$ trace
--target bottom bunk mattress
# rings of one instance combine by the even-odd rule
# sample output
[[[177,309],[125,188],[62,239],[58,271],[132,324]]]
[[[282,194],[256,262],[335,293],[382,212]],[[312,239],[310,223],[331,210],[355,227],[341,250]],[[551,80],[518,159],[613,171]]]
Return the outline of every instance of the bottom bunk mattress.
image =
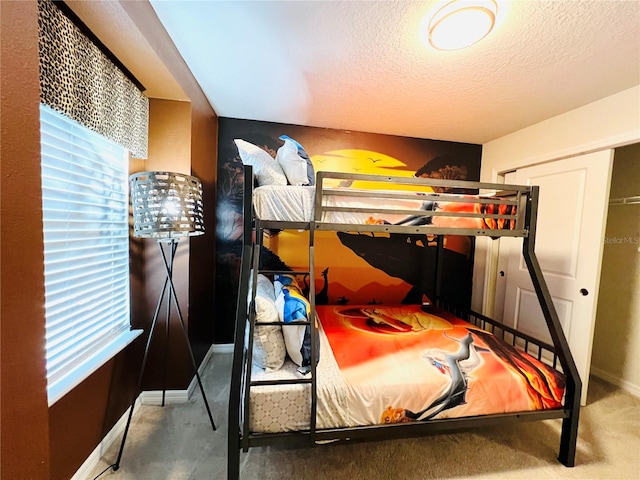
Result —
[[[489,333],[442,310],[414,305],[392,306],[365,305],[361,306],[317,306],[320,335],[320,360],[317,367],[318,400],[317,429],[420,421],[447,418],[562,408],[565,384],[564,375]],[[310,424],[310,384],[252,387],[250,397],[250,430],[255,433],[268,433],[307,430]],[[266,373],[254,367],[253,380],[301,378],[294,364],[288,360],[280,371]]]

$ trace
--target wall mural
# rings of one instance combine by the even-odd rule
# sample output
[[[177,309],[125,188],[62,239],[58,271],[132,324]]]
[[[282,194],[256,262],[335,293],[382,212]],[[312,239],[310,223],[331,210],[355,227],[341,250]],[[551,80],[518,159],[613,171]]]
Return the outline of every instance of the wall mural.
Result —
[[[242,235],[242,161],[233,139],[241,139],[260,147],[275,157],[283,142],[279,137],[286,134],[301,144],[309,155],[315,171],[376,174],[413,177],[418,176],[450,179],[479,180],[481,151],[480,145],[256,121],[219,118],[219,141],[218,164],[216,298],[218,314],[215,329],[215,343],[232,343],[233,339]],[[364,234],[337,232],[317,232],[315,240],[316,304],[387,304],[418,303],[435,294],[434,285],[437,238],[428,238],[423,235],[393,234]],[[446,236],[443,240],[443,273],[440,297],[467,308],[470,304],[473,261],[473,237]],[[308,233],[284,231],[268,235],[262,256],[263,268],[276,269],[308,270]],[[311,280],[307,276],[302,279],[303,288],[308,288]]]

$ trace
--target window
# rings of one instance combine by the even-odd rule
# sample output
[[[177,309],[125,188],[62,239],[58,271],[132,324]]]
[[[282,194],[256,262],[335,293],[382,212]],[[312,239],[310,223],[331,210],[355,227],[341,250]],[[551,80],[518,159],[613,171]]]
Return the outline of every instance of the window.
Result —
[[[54,403],[135,338],[141,331],[130,331],[130,305],[129,298],[128,153],[125,148],[80,125],[45,105],[41,105],[42,199],[43,213],[46,329],[46,359],[49,405]]]

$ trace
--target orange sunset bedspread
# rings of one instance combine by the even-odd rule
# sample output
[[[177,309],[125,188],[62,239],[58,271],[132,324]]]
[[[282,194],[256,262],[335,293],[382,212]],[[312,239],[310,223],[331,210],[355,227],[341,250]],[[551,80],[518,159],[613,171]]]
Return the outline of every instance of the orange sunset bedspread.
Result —
[[[565,384],[564,376],[541,362],[482,330],[444,311],[433,309],[424,312],[419,305],[386,306],[363,305],[359,306],[317,306],[318,316],[344,381],[348,408],[348,424],[357,425],[420,421],[442,418],[561,408]]]

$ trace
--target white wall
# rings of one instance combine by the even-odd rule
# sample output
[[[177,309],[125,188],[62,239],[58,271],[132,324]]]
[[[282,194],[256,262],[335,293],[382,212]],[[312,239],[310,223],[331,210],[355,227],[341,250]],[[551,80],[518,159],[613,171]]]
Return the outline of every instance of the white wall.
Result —
[[[481,181],[496,182],[500,174],[520,167],[594,151],[640,142],[640,85],[560,115],[484,144],[481,167]],[[485,312],[489,311],[484,298],[484,286],[488,280],[487,253],[492,247],[492,240],[479,239],[476,248],[472,305],[474,309]]]
[[[498,173],[524,166],[609,148],[636,143],[640,138],[640,85],[549,119],[490,142],[484,145],[481,168],[481,181],[495,181]]]
[[[640,85],[629,89],[531,126],[490,142],[484,145],[481,166],[481,181],[493,182],[498,181],[499,175],[516,168],[586,153],[640,142]],[[489,290],[484,287],[492,282],[489,255],[493,245],[492,240],[481,239],[476,246],[472,308],[485,313],[491,313],[492,307],[487,300]],[[640,338],[633,340],[633,344],[640,350]]]

